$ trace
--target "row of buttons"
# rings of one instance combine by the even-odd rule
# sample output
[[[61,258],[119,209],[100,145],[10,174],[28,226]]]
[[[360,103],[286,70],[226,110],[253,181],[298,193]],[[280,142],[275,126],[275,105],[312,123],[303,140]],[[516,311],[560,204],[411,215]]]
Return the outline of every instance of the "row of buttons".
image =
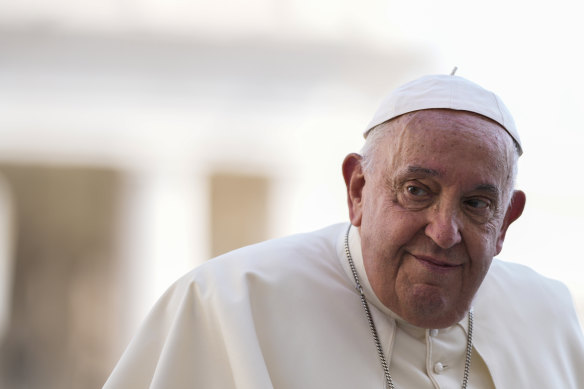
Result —
[[[439,374],[443,372],[446,366],[442,363],[441,362],[437,362],[436,364],[435,362],[433,369],[436,374]],[[433,337],[435,337],[439,334],[439,330],[437,329],[432,329],[429,331],[429,335]]]

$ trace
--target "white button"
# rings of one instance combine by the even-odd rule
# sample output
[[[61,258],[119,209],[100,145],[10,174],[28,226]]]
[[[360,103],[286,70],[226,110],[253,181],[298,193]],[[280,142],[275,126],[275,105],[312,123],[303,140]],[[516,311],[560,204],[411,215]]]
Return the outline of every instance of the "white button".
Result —
[[[438,329],[433,329],[431,330],[430,331],[430,336],[434,337],[438,335],[439,331]]]
[[[439,374],[443,371],[445,367],[442,363],[439,362],[434,365],[434,372],[438,374]]]

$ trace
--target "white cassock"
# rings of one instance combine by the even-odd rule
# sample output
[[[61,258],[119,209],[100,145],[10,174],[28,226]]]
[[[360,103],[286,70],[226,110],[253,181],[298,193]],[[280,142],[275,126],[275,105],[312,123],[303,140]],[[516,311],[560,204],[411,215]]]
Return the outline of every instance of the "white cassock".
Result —
[[[384,375],[343,247],[347,224],[338,224],[312,233],[295,235],[242,248],[206,262],[176,282],[159,300],[105,384],[104,389],[265,389],[384,388]],[[474,318],[473,349],[468,388],[526,389],[584,389],[584,339],[568,291],[561,283],[544,278],[524,266],[494,260],[490,269],[473,302]],[[396,317],[374,295],[364,272],[358,231],[352,227],[349,241],[351,252],[367,297],[393,380],[397,388],[459,388],[462,382],[468,324],[466,319],[448,328],[437,330],[417,328]]]

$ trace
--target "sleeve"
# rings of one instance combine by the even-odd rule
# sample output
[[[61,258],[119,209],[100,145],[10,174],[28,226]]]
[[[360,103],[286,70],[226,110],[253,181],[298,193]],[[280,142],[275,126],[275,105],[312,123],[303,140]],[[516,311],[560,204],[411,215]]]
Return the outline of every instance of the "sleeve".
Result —
[[[190,277],[185,277],[176,283],[160,298],[131,342],[105,384],[103,389],[156,389],[171,388],[175,389],[188,388],[231,388],[235,387],[225,346],[213,314],[201,301],[201,291]]]
[[[488,366],[496,387],[529,388],[533,387],[573,389],[584,388],[584,339],[569,290],[562,283],[544,277],[522,265],[494,261],[490,271],[475,299],[475,345]]]

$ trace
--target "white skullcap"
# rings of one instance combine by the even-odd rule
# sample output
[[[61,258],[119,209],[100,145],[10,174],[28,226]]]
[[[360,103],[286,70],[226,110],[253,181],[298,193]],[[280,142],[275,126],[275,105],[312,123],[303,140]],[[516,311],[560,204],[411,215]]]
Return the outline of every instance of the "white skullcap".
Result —
[[[453,75],[428,75],[405,84],[395,90],[384,99],[364,133],[365,138],[371,129],[382,123],[406,113],[420,110],[441,108],[468,111],[482,115],[493,120],[502,126],[515,141],[519,155],[523,154],[520,138],[513,119],[509,111],[497,95],[466,79]]]

